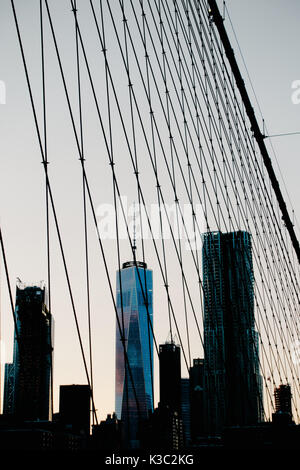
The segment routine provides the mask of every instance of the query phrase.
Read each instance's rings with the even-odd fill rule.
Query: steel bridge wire
[[[188,317],[186,299],[186,294],[185,285],[183,277],[183,260],[181,242],[180,237],[179,214],[179,207],[178,209],[179,202],[177,194],[175,169],[173,147],[173,141],[171,138],[169,139],[170,149],[172,176],[172,180],[174,187],[174,192],[176,215],[176,219],[178,242],[179,259],[182,266],[181,280],[183,296],[183,300],[186,332],[188,352],[189,361],[189,365],[191,368],[191,356],[190,341],[189,332]],[[171,119],[169,105],[170,96],[168,92],[167,78],[166,67],[166,58],[164,52],[163,37],[162,32],[161,9],[161,4],[160,0],[159,1],[160,35],[160,39],[162,48],[163,74],[163,79],[165,86],[166,105],[167,111],[167,125],[170,130],[171,128]],[[145,23],[146,17],[145,12],[143,15],[142,13],[143,20]],[[185,131],[185,140],[187,145],[187,137]],[[140,4],[142,6],[141,1]],[[144,40],[145,42],[145,35]]]
[[[166,283],[167,304],[168,308],[168,319],[169,323],[170,335],[171,343],[173,340],[173,334],[172,325],[170,304],[167,291],[169,287],[168,276],[167,263],[164,232],[162,217],[161,199],[160,196],[158,181],[156,191],[158,205],[159,219],[161,239],[162,246],[163,260],[164,271]],[[156,175],[158,172],[156,149],[152,108],[151,95],[150,79],[149,72],[149,57],[146,51],[145,52],[146,74],[147,92],[149,99],[151,130],[152,149],[154,165],[155,173]],[[146,44],[145,18],[142,14],[143,36],[144,40]],[[141,4],[143,9],[143,2],[142,4]]]
[[[113,194],[115,214],[116,241],[117,249],[118,274],[120,290],[121,317],[122,329],[122,336],[124,344],[123,348],[124,364],[126,364],[125,343],[124,304],[123,300],[122,289],[121,262],[120,246],[117,201],[117,191],[115,178],[113,178]],[[108,115],[109,140],[112,164],[111,162],[111,170],[114,175],[114,149],[113,145],[112,122],[110,100],[110,95],[108,75],[107,66],[105,61],[105,74],[106,96]],[[129,406],[128,377],[127,368],[125,365],[124,376],[124,381],[127,413],[128,417],[127,422],[127,431],[129,436],[130,430],[130,416],[128,412]],[[103,53],[106,57],[107,48],[106,50],[106,43],[105,24],[102,0],[100,0],[100,12],[101,24],[103,35]]]
[[[66,279],[73,313],[82,357],[85,371],[87,377],[87,381],[90,387],[89,375],[82,342],[77,316],[73,295],[63,246],[55,206],[48,174],[46,170],[47,164],[44,153],[41,137],[34,101],[28,71],[24,50],[17,17],[14,2],[14,0],[11,0],[11,4],[16,28],[19,44],[21,54],[26,78],[27,86],[29,93],[31,105],[33,113],[36,130],[45,173],[47,188],[48,186],[49,195],[59,243]],[[92,395],[91,398],[94,409],[94,401]]]
[[[48,306],[50,314],[50,338],[51,343],[50,346],[51,350],[50,355],[50,382],[51,418],[53,413],[53,349],[52,326],[53,320],[51,310],[51,267],[50,244],[50,231],[49,208],[49,193],[47,183],[45,177],[45,195],[46,217],[46,241],[47,263],[47,277],[48,299]],[[42,0],[40,0],[39,10],[40,8],[40,31],[41,53],[41,61],[42,83],[43,117],[44,146],[44,152],[46,164],[48,164],[47,131],[46,97],[45,65],[44,48],[44,39],[43,16],[43,7]],[[46,172],[48,169],[46,165]]]
[[[135,164],[128,139],[126,128],[120,107],[119,102],[114,85],[113,79],[111,75],[109,67],[108,68],[111,82],[118,110],[119,115],[126,140],[130,156],[131,161],[134,169],[134,173],[136,177],[139,190],[141,195],[141,199],[144,207],[148,225],[150,230],[152,239],[154,246],[160,269],[164,282],[164,287],[166,287],[166,283],[160,258],[158,252],[149,217],[145,202],[139,181],[138,175],[136,175]],[[172,313],[176,328],[180,343],[182,344],[181,339],[176,320],[174,317],[173,307],[172,309]],[[102,45],[102,41],[99,29],[98,30],[99,38]],[[96,27],[98,26],[96,17],[94,14],[94,18],[96,23]],[[144,127],[142,126],[143,134],[146,135]],[[93,13],[94,11],[92,2],[90,2]],[[146,140],[148,150],[149,152],[149,145],[147,139]],[[138,115],[140,121],[142,123],[140,113]],[[182,348],[184,356],[185,358],[184,348]],[[122,200],[121,202],[122,211],[123,209]],[[123,215],[126,223],[126,220],[124,214]],[[129,234],[128,232],[129,239],[131,239]],[[159,188],[159,181],[157,185]],[[125,60],[123,55],[124,62]],[[169,299],[169,293],[168,296]]]
[[[152,233],[152,237],[153,239],[153,235]],[[173,241],[174,243],[174,238]],[[175,245],[176,247],[176,244]]]
[[[130,81],[130,72],[128,74],[128,85],[130,108],[131,125],[132,133],[133,148],[134,152],[135,168],[137,178],[139,173],[138,161],[138,157],[136,137],[134,114],[133,102],[132,95],[132,85]],[[151,349],[150,321],[150,316],[148,311],[147,320],[148,346],[149,350],[149,362],[153,403],[154,401],[154,386],[153,369]],[[138,205],[140,220],[141,233],[142,255],[142,260],[145,265],[145,253],[143,231],[143,223],[141,211],[141,200],[140,193],[137,186]],[[123,32],[124,36],[125,50],[126,64],[129,72],[129,60],[127,38],[127,32],[125,24],[125,18],[123,18]],[[147,278],[146,274],[146,270],[144,270],[144,275],[145,295],[143,291],[143,295],[145,298],[145,304],[148,310],[149,303],[148,299]],[[133,254],[134,262],[136,262],[136,258],[137,246],[134,246],[134,252]],[[136,240],[133,244],[136,245]],[[124,1],[123,6],[124,8]],[[107,69],[107,62],[106,67]]]
[[[176,249],[176,244],[174,240],[174,239],[173,237],[173,242],[175,246]],[[112,19],[113,21],[113,16]],[[178,253],[177,254],[178,256]],[[201,336],[201,333],[200,334]]]
[[[273,255],[272,254],[272,256],[273,256]]]
[[[69,112],[72,124],[73,132],[75,137],[77,148],[80,158],[85,183],[89,199],[97,234],[105,269],[110,291],[113,302],[119,330],[122,339],[122,332],[119,320],[110,278],[102,242],[100,235],[95,212],[94,205],[87,177],[83,159],[81,153],[80,145],[76,128],[73,114],[68,92],[63,69],[58,47],[55,33],[47,0],[45,0],[47,9],[48,16],[55,48],[60,70]],[[137,397],[131,369],[126,351],[126,361],[130,376],[136,401],[138,414],[140,415],[139,403]],[[75,17],[76,24],[81,46],[82,44],[82,39],[76,16]],[[82,49],[85,61],[86,59],[85,50]],[[74,14],[74,5],[71,0],[72,10]],[[124,338],[122,340],[123,348],[125,348],[125,343]],[[107,139],[105,138],[106,145],[108,145]],[[103,125],[102,119],[100,120],[102,127]]]
[[[291,278],[291,282],[294,283],[294,280],[296,276],[294,275],[292,275]],[[248,129],[245,127],[245,131],[247,135],[248,132]],[[231,85],[232,87],[233,85],[230,81]],[[262,176],[262,180],[264,180],[263,178],[263,174]],[[283,250],[283,254],[284,252],[285,251],[287,250]],[[276,220],[279,219],[275,217]],[[245,125],[245,121],[244,120],[244,125]],[[283,242],[285,241],[282,238]],[[258,161],[257,164],[258,166]],[[228,75],[228,72],[227,73]],[[280,231],[281,233],[281,230]],[[297,293],[297,290],[296,291]]]
[[[271,160],[264,142],[264,137],[261,132],[252,106],[243,80],[239,69],[225,29],[215,0],[207,0],[210,7],[210,13],[211,19],[213,19],[221,39],[223,43],[225,52],[232,71],[234,75],[235,81],[241,97],[244,103],[246,112],[248,117],[264,163],[264,165],[268,173],[276,198],[281,210],[282,218],[289,233],[291,240],[299,261],[300,263],[300,247],[284,200],[280,188],[276,175],[273,168]]]
[[[91,389],[93,395],[94,392],[93,367],[92,340],[91,308],[90,295],[90,279],[89,258],[88,237],[87,214],[86,188],[85,184],[83,170],[82,173],[82,183],[83,205],[83,214],[84,236],[85,267],[86,275],[86,285],[87,307],[88,334],[89,356]],[[79,116],[79,123],[80,141],[82,164],[84,167],[85,163],[85,156],[84,139],[82,102],[81,78],[80,69],[80,60],[78,38],[78,34],[75,20],[75,39],[76,57],[77,79],[78,102]],[[77,16],[77,9],[76,0],[74,2],[74,15]],[[95,422],[95,409],[92,417],[94,425]]]
[[[114,167],[115,163],[112,161],[111,157],[109,145],[105,131],[103,121],[100,110],[99,105],[96,94],[94,84],[90,70],[89,64],[86,53],[79,26],[77,21],[77,25],[79,36],[80,42],[84,57],[87,70],[92,91],[94,100],[96,107],[99,120],[101,128],[105,142],[105,144],[109,159],[109,165]],[[115,172],[113,172],[113,178],[114,178],[122,212],[126,227],[128,237],[132,251],[134,252],[131,238],[128,226],[120,193],[116,177]],[[97,31],[101,39],[102,48],[103,50],[103,43],[99,27],[98,21],[96,17],[94,8],[92,9],[97,26]],[[144,289],[141,282],[139,271],[137,271],[139,280],[145,301],[145,296]],[[106,57],[105,59],[106,63],[109,76],[110,76],[110,71]],[[110,77],[113,92],[115,97],[115,90],[113,84],[113,82]],[[129,149],[131,149],[129,143],[127,133],[126,138]],[[154,335],[154,341],[156,346],[158,352],[156,341]],[[124,121],[122,121],[122,125],[125,130]],[[120,110],[118,102],[117,104],[119,110]]]
[[[227,5],[225,5],[225,10],[227,14],[234,37],[237,44],[240,55],[248,78],[252,91],[260,113],[265,128],[266,134],[266,138],[281,136],[290,135],[300,134],[299,132],[287,133],[283,134],[269,135],[268,129],[265,121],[260,103],[251,78],[241,46],[237,36],[231,16]],[[298,229],[300,232],[300,227],[299,222],[295,213],[294,214],[294,209],[282,172],[278,160],[272,141],[270,143],[281,177],[287,195],[295,218]]]

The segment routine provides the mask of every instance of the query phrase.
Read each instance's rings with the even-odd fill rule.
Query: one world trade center
[[[117,418],[122,419],[126,445],[132,448],[139,447],[139,424],[148,417],[149,411],[153,410],[153,300],[152,270],[147,269],[147,263],[136,261],[123,263],[122,269],[117,271],[116,287],[117,295],[116,301],[117,305],[118,320],[116,326],[116,375],[115,402]]]

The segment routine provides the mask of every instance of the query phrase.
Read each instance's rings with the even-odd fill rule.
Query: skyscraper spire
[[[133,248],[133,253],[134,261],[136,258],[136,252],[137,248],[136,243],[136,222],[135,205],[136,205],[134,201],[134,212],[133,229],[133,243],[132,250]]]

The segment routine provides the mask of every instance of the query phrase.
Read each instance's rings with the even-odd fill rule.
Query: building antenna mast
[[[136,252],[137,248],[136,243],[136,220],[135,205],[136,205],[134,201],[134,210],[133,227],[133,243],[132,248],[133,252],[134,262],[136,259]]]

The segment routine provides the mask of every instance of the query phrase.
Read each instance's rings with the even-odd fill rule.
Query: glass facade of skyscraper
[[[259,371],[259,360],[258,349],[259,341],[258,334],[255,330],[254,305],[254,283],[252,257],[251,235],[247,232],[240,231],[230,233],[212,232],[204,234],[203,255],[204,322],[205,372],[205,377],[207,421],[210,425],[209,433],[220,433],[225,425],[245,425],[258,423],[261,419],[262,391],[261,377]]]
[[[118,271],[116,280],[117,290],[117,309],[119,322],[116,326],[116,379],[115,400],[116,412],[118,419],[122,419],[128,442],[131,447],[138,447],[138,433],[139,423],[148,417],[149,410],[153,410],[152,380],[153,376],[153,338],[151,326],[153,322],[153,294],[152,271],[148,269],[146,263],[136,262],[123,263],[122,269]],[[119,325],[123,335],[128,361],[126,365],[123,343],[120,332]]]

